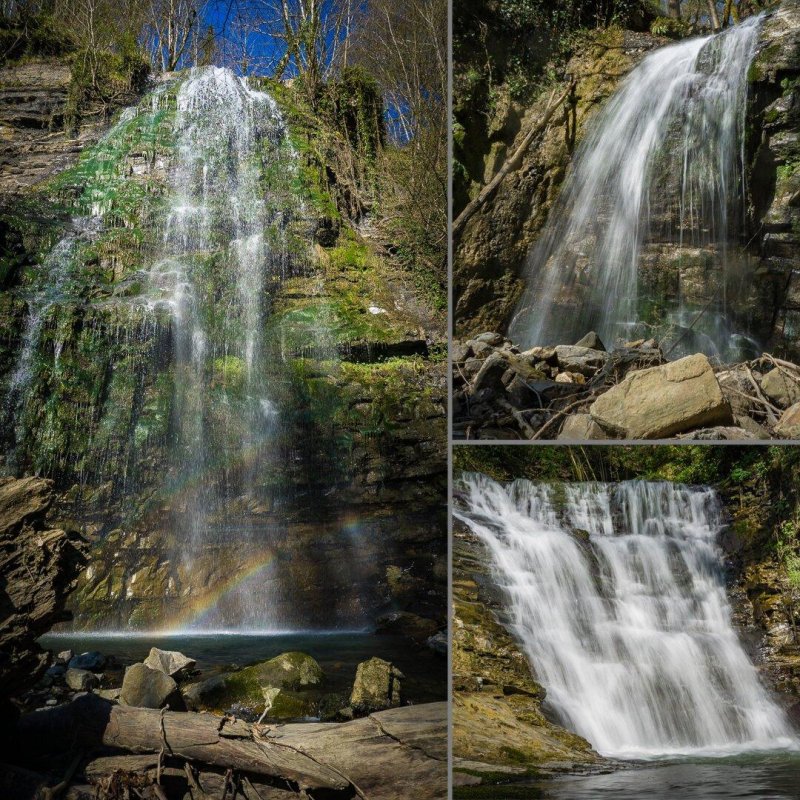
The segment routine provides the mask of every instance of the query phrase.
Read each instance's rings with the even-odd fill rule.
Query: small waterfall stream
[[[720,505],[713,490],[662,483],[568,484],[562,487],[519,480],[505,486],[478,474],[465,475],[455,515],[480,537],[492,554],[494,578],[507,594],[510,618],[540,683],[545,687],[550,708],[562,724],[586,738],[601,754],[618,757],[649,758],[673,755],[725,755],[756,750],[797,749],[796,741],[782,712],[770,699],[736,635],[725,590],[722,553],[715,541],[721,525]]]
[[[596,329],[607,344],[654,332],[641,323],[657,323],[657,333],[666,342],[684,337],[673,356],[683,347],[728,359],[759,347],[746,333],[734,329],[729,318],[726,296],[731,284],[747,265],[734,258],[728,243],[736,241],[744,215],[744,127],[748,69],[756,45],[759,19],[755,17],[723,33],[663,47],[645,57],[606,104],[574,156],[570,175],[526,266],[526,289],[510,327],[510,337],[524,345],[571,344],[588,331]],[[684,257],[696,263],[685,265],[703,274],[685,279],[710,283],[699,303],[681,283],[662,320],[648,319],[647,304],[657,298],[640,295],[641,272],[645,246],[666,243],[678,247],[678,270]],[[650,269],[662,274],[677,264],[663,264],[663,252]]]

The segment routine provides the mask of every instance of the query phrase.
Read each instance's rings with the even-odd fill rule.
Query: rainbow
[[[204,620],[219,604],[226,596],[234,592],[247,581],[270,567],[276,558],[272,551],[262,551],[246,561],[236,573],[228,579],[209,588],[196,597],[190,597],[188,606],[183,607],[174,617],[170,618],[159,632],[165,634],[173,634],[185,631],[201,624]]]

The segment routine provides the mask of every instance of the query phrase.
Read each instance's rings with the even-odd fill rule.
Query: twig
[[[43,800],[56,800],[68,787],[83,758],[83,752],[80,752],[73,760],[68,767],[61,781],[56,786],[43,789]]]
[[[757,396],[767,408],[767,421],[773,426],[777,423],[778,419],[775,415],[772,410],[773,407],[766,398],[754,377],[750,368],[746,363],[743,368],[750,383],[753,387]]]
[[[165,714],[169,709],[169,705],[167,705],[161,710],[160,719],[160,728],[163,745],[163,749],[169,749],[170,754],[174,754],[173,753],[172,749],[167,740],[166,734],[165,723]]]

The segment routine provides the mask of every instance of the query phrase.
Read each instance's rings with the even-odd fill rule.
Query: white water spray
[[[723,755],[756,750],[798,749],[783,713],[770,699],[736,635],[725,590],[722,554],[715,541],[721,525],[720,508],[714,491],[664,483],[566,484],[562,500],[557,487],[520,480],[504,486],[481,475],[466,475],[462,481],[463,498],[455,513],[490,549],[496,582],[505,590],[514,627],[553,710],[563,724],[586,738],[601,754],[618,757],[648,758],[682,754]]]
[[[726,32],[661,48],[644,58],[609,101],[575,154],[569,177],[527,264],[526,290],[510,327],[510,336],[524,345],[572,343],[590,330],[597,330],[608,345],[642,332],[645,297],[639,297],[640,263],[644,244],[668,241],[694,248],[694,256],[713,266],[715,286],[712,307],[699,309],[684,302],[682,288],[668,319],[669,326],[685,333],[702,312],[691,332],[695,347],[711,355],[732,356],[740,346],[758,347],[733,330],[727,316],[726,281],[733,268],[727,243],[734,239],[744,213],[744,127],[748,69],[757,41],[759,18],[752,18]]]

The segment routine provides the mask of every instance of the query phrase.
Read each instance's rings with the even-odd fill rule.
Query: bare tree
[[[199,34],[204,12],[207,5],[207,0],[147,0],[146,9],[147,16],[146,43],[154,67],[166,71],[172,71],[183,65],[192,54],[192,47]]]

